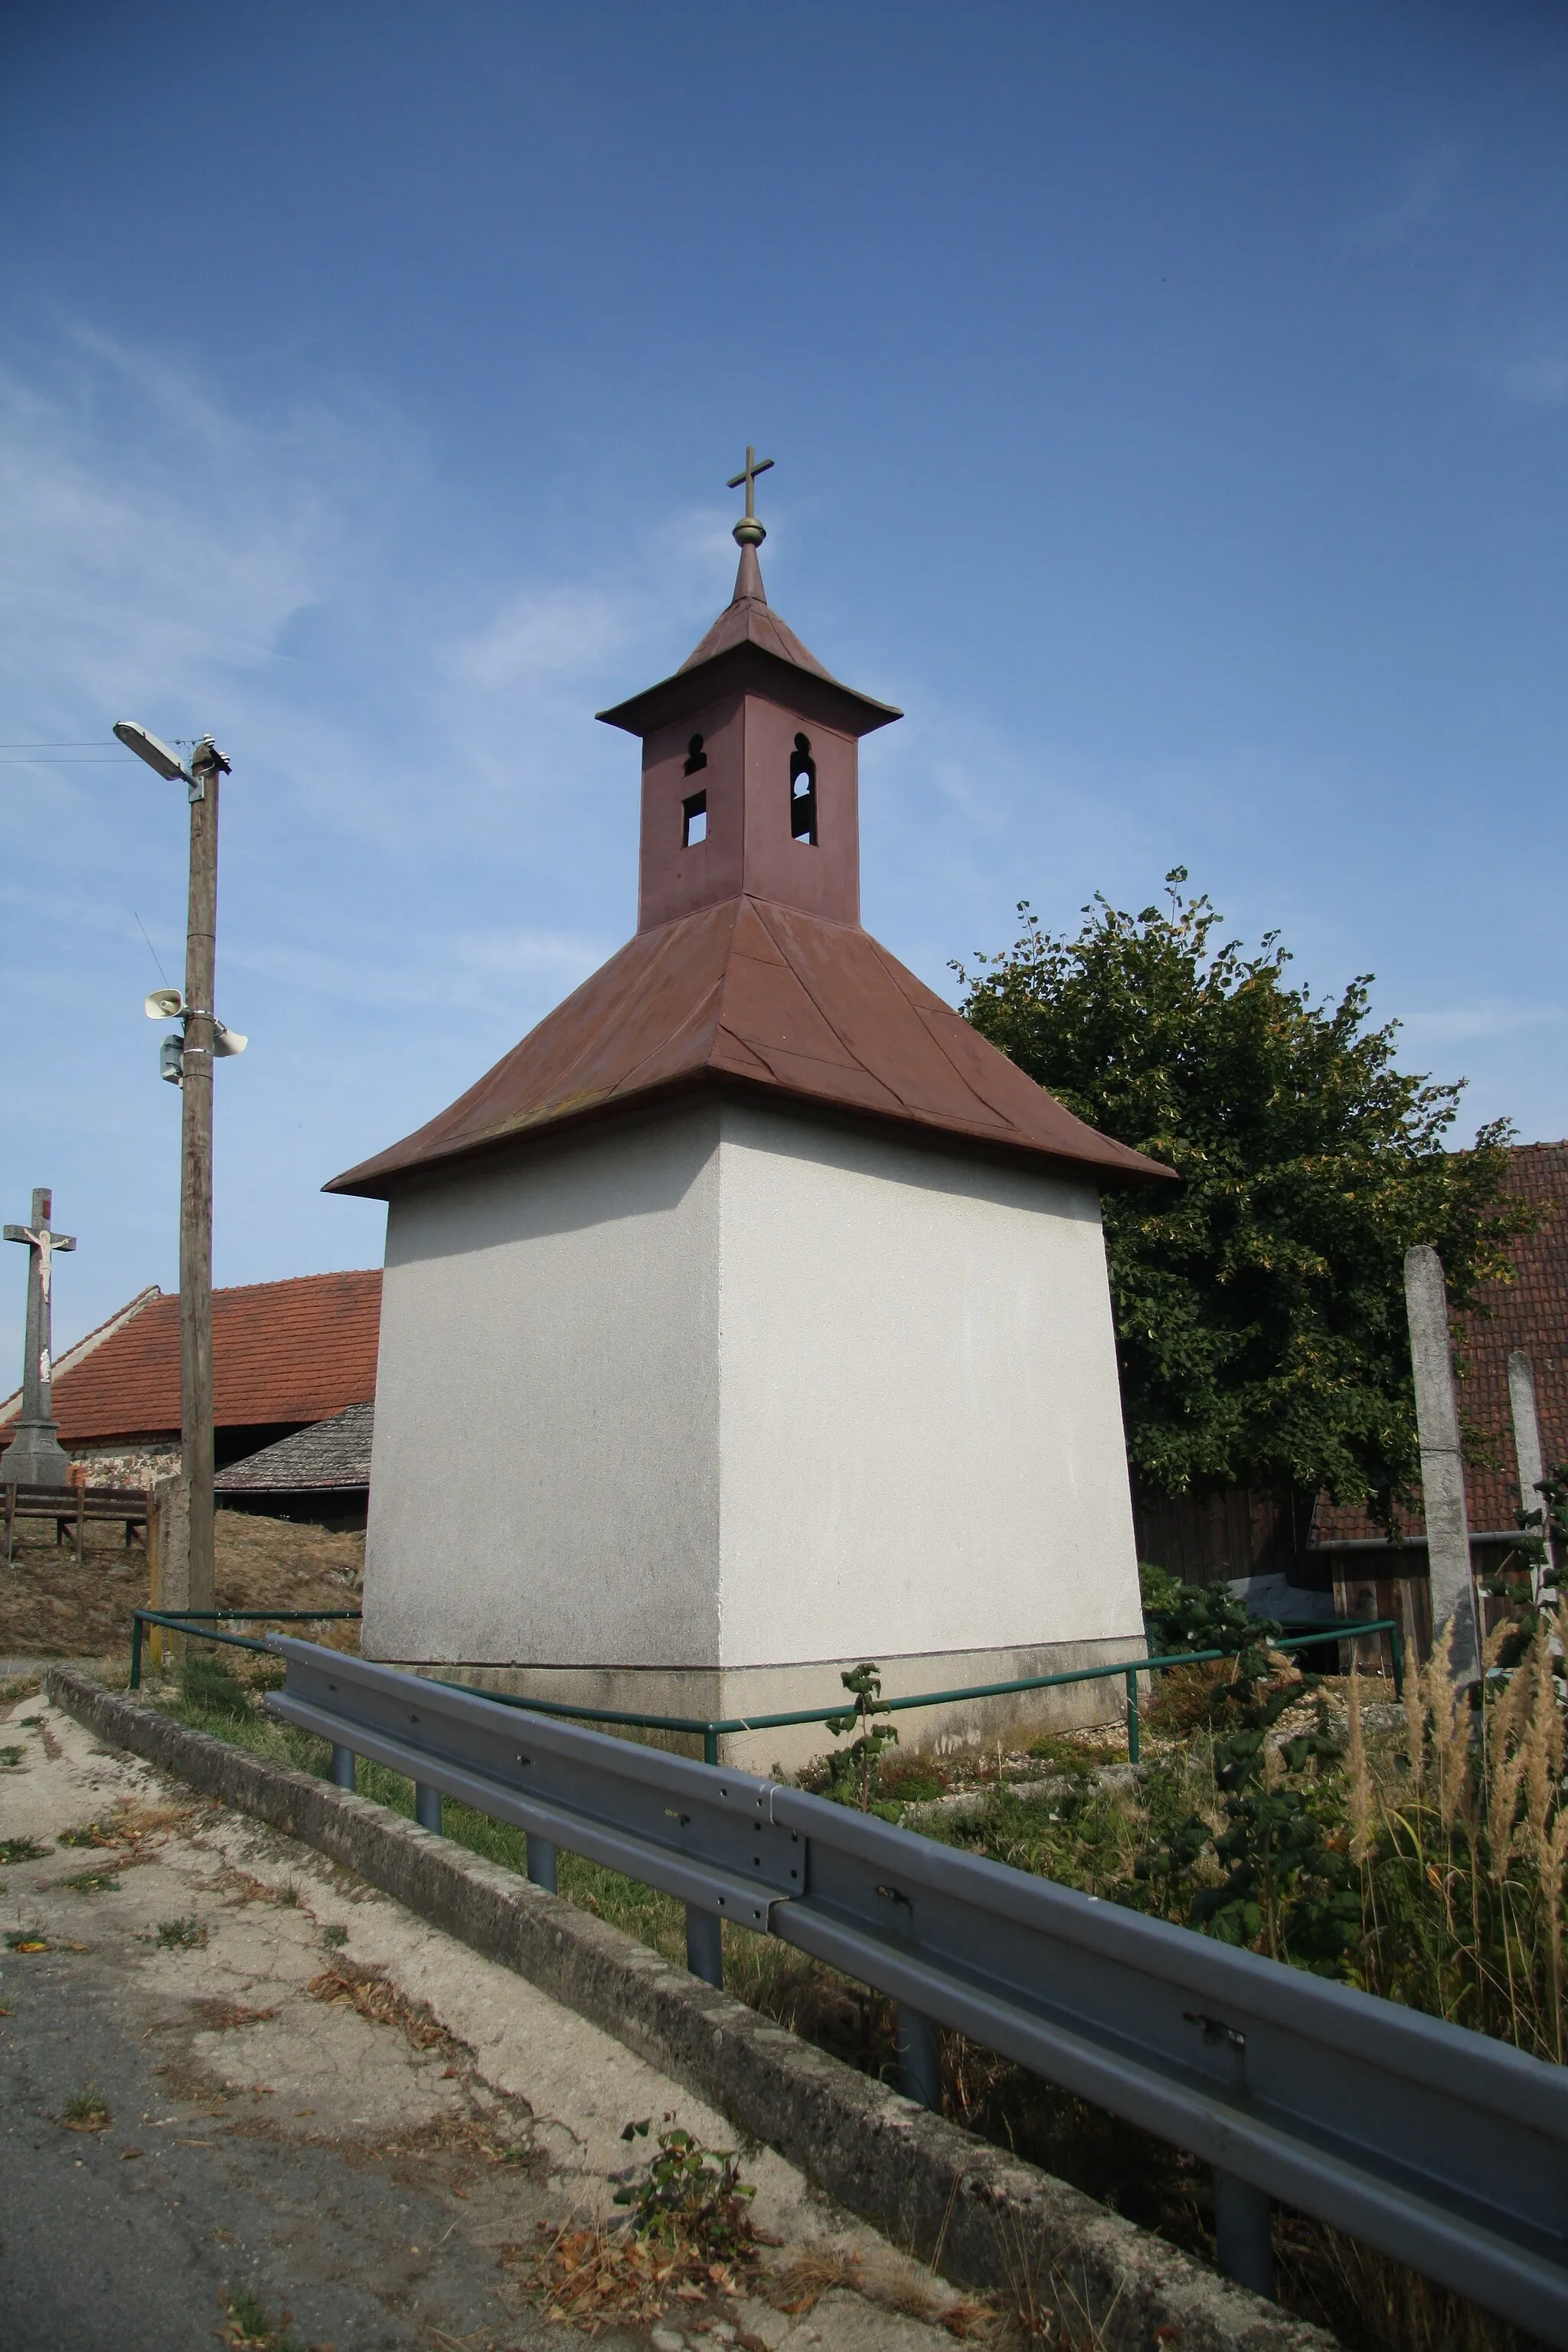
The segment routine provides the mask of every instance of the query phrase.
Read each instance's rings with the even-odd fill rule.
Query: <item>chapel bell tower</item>
[[[746,466],[729,486],[746,486],[746,514],[733,528],[742,552],[731,602],[679,672],[598,717],[643,739],[638,929],[646,932],[701,908],[746,895],[849,926],[859,924],[858,744],[860,737],[901,717],[900,710],[843,686],[826,671],[767,604],[756,551],[766,532],[754,512],[754,478],[773,464],[748,448]]]

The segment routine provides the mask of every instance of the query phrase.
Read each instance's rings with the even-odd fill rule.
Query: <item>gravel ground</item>
[[[98,1744],[67,1716],[33,1696],[0,1711],[0,2329],[7,2352],[163,2352],[216,2341],[321,2352],[407,2347],[502,2352],[575,2340],[574,2328],[546,2324],[525,2278],[531,2256],[562,2230],[609,2220],[626,2122],[672,2116],[710,2146],[731,2142],[722,2118],[610,2037],[312,1853]],[[675,2308],[653,2331],[612,2327],[599,2343],[674,2347],[735,2341],[750,2352],[935,2352],[953,2340],[936,2322],[956,2307],[950,2291],[819,2197],[791,2166],[763,2149],[743,2152],[760,2227],[776,2241],[753,2294]],[[804,2265],[816,2267],[818,2298],[811,2310],[780,2311]]]

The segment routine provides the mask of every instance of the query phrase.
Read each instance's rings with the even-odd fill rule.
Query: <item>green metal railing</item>
[[[847,1712],[850,1703],[845,1696],[823,1708],[720,1718],[638,1713],[483,1690],[477,1694],[510,1707],[576,1720],[701,1737],[704,1762],[717,1766],[721,1736],[816,1724]],[[1142,1659],[882,1700],[879,1708],[895,1712],[1018,1694],[1121,1676],[1126,1687],[1129,1761],[1140,1762],[1141,1735],[1138,1675],[1223,1660],[1236,1652],[1213,1649],[1200,1652],[1161,1652]],[[226,1619],[262,1623],[359,1619],[360,1611],[270,1612],[230,1610],[174,1614],[136,1609],[133,1619],[131,1688],[140,1687],[143,1623],[154,1623],[194,1637],[266,1653],[266,1643],[211,1628],[210,1620]],[[1285,1651],[1386,1633],[1389,1636],[1395,1693],[1402,1693],[1404,1665],[1399,1627],[1394,1619],[1347,1622],[1335,1620],[1282,1636],[1268,1646]],[[477,1686],[432,1676],[445,1686],[473,1691]]]
[[[1161,1653],[1142,1659],[879,1701],[879,1708],[898,1711],[988,1698],[1121,1676],[1126,1685],[1129,1761],[1140,1761],[1140,1726],[1137,1676],[1174,1667],[1218,1661],[1236,1653],[1217,1650]],[[717,1765],[721,1736],[819,1723],[847,1713],[853,1703],[844,1696],[824,1708],[721,1718],[646,1715],[481,1690],[479,1695],[517,1708],[575,1719],[701,1736],[705,1762]],[[1349,1622],[1331,1620],[1311,1630],[1284,1636],[1268,1646],[1280,1649],[1316,1645],[1382,1633],[1389,1633],[1396,1694],[1403,1689],[1403,1656],[1397,1622],[1391,1619]],[[474,1689],[476,1685],[448,1683],[447,1687]]]
[[[363,1612],[358,1609],[269,1612],[239,1608],[169,1612],[140,1608],[132,1610],[132,1652],[129,1686],[132,1691],[141,1688],[145,1631],[148,1626],[157,1626],[195,1638],[268,1654],[266,1643],[247,1636],[216,1630],[216,1621],[260,1623],[295,1623],[360,1620]]]

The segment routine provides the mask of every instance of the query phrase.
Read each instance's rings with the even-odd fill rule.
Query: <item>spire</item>
[[[756,476],[773,467],[773,459],[755,460],[754,447],[748,446],[745,464],[738,475],[728,479],[727,488],[745,487],[745,515],[734,525],[732,535],[742,551],[731,604],[749,599],[766,605],[766,600],[756,551],[766,535],[765,528],[756,517],[754,509],[754,487]]]
[[[731,488],[745,487],[745,511],[731,530],[741,551],[732,599],[674,677],[596,716],[605,722],[641,735],[675,719],[717,691],[720,680],[715,666],[727,661],[724,684],[740,683],[739,661],[750,677],[756,666],[752,656],[821,681],[831,691],[832,717],[819,697],[813,707],[826,720],[858,737],[902,715],[897,709],[841,686],[767,604],[757,551],[767,532],[754,511],[755,478],[773,466],[773,458],[756,460],[754,447],[748,446],[745,466],[727,482]],[[800,692],[805,683],[797,677],[784,692]],[[784,684],[775,672],[774,692]]]

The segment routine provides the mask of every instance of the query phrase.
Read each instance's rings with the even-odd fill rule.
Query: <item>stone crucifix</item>
[[[76,1238],[51,1231],[52,1194],[47,1188],[34,1189],[30,1225],[5,1225],[4,1239],[26,1244],[30,1250],[21,1412],[13,1442],[0,1456],[0,1484],[65,1487],[68,1482],[68,1459],[59,1443],[52,1411],[51,1309],[52,1257],[56,1253],[75,1251]]]

